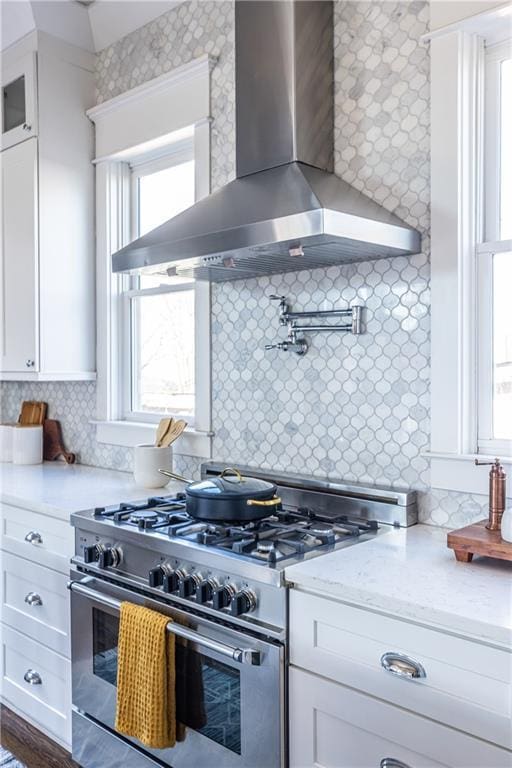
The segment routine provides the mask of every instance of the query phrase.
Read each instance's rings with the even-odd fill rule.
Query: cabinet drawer
[[[511,654],[505,650],[482,644],[341,603],[292,590],[290,598],[290,657],[293,664],[378,697],[508,748],[512,746],[510,722],[511,712]],[[425,672],[425,678],[409,679],[393,674],[383,668],[380,658],[387,652],[398,653],[420,663]]]
[[[2,504],[2,548],[7,551],[37,563],[60,571],[67,574],[69,570],[69,563],[73,550],[73,533],[71,525],[67,521],[6,504]]]
[[[2,691],[4,699],[41,726],[44,731],[49,731],[66,744],[71,742],[70,722],[71,708],[71,683],[70,678],[71,668],[70,661],[10,628],[2,624]],[[40,684],[31,684],[24,678],[30,673],[39,676]]]
[[[360,693],[292,667],[290,673],[290,768],[385,768],[398,768],[397,760],[406,768],[509,768],[512,764],[512,753]]]
[[[66,657],[70,656],[69,623],[69,593],[67,589],[67,577],[62,574],[5,552],[1,556],[1,596],[2,618],[5,623],[42,643]]]

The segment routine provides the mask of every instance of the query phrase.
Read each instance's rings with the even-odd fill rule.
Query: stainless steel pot
[[[235,468],[226,468],[217,476],[194,482],[162,468],[158,471],[173,479],[188,483],[185,489],[186,497],[186,511],[193,518],[205,521],[216,522],[245,523],[260,519],[269,515],[281,504],[281,499],[276,495],[277,485],[257,478],[245,477]]]

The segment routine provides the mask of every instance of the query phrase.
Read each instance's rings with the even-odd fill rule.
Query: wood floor
[[[1,726],[0,741],[3,747],[11,752],[15,757],[29,768],[79,768],[67,752],[47,737],[41,732],[16,715],[6,707],[2,705],[0,709],[0,722]]]

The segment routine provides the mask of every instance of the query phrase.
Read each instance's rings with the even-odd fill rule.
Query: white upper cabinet
[[[36,56],[35,52],[30,52],[11,64],[2,69],[1,129],[1,149],[3,150],[37,135],[37,93]]]
[[[37,219],[37,139],[33,138],[17,145],[2,153],[1,173],[2,177],[2,215],[0,225],[3,234],[2,243],[3,267],[0,277],[1,281],[0,301],[2,326],[1,343],[1,369],[7,371],[33,371],[38,368],[37,333],[38,264],[37,251],[38,224]]]
[[[2,85],[1,144],[2,188],[1,213],[2,219],[0,311],[1,380],[86,380],[95,378],[95,296],[93,127],[85,112],[94,102],[94,59],[92,55],[43,33],[34,32],[2,54]]]

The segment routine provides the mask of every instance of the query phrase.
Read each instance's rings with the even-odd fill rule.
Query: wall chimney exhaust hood
[[[114,272],[166,271],[216,282],[416,253],[420,250],[420,236],[418,232],[333,174],[333,2],[322,0],[236,0],[235,5],[236,148],[236,180],[115,253],[112,258]]]

